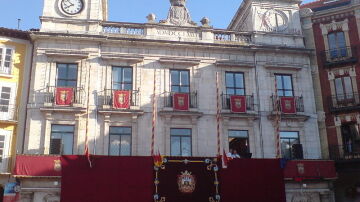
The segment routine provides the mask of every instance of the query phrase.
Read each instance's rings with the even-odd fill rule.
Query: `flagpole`
[[[278,109],[280,108],[279,101],[277,93],[278,89],[276,77],[276,74],[275,76],[275,93],[274,97],[275,103],[274,102],[275,114],[275,135],[276,141],[275,139],[276,153],[276,158],[280,158],[281,156],[280,138],[280,133],[281,115],[281,111]]]
[[[86,112],[87,116],[86,121],[85,141],[84,155],[87,157],[89,164],[90,168],[92,167],[92,163],[90,159],[90,152],[88,142],[88,134],[89,120],[90,116],[89,112],[90,102],[90,86],[91,68],[91,64],[89,67],[88,79],[87,86],[88,84],[87,91],[87,108]]]
[[[217,71],[216,76],[216,90],[217,106],[217,112],[216,116],[217,124],[217,153],[219,157],[221,154],[221,143],[220,139],[221,135],[220,130],[220,102],[219,98],[220,100],[219,93],[219,75],[217,74],[219,74]]]
[[[153,88],[152,109],[153,107],[152,116],[152,129],[151,146],[151,155],[154,156],[154,152],[155,136],[156,120],[156,69],[154,69]]]

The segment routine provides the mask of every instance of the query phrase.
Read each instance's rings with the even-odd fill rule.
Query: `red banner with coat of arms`
[[[236,113],[246,113],[246,96],[233,95],[231,96],[230,97],[230,104],[231,112]]]
[[[186,111],[189,110],[189,94],[183,93],[175,93],[173,96],[173,106],[174,110]]]
[[[126,109],[130,108],[130,91],[116,90],[113,94],[113,107],[119,109]]]
[[[287,114],[295,114],[296,112],[296,102],[294,97],[281,97],[280,99],[281,109],[282,113]]]
[[[56,96],[55,94],[56,105],[71,105],[73,101],[73,97],[74,93],[73,88],[56,88]]]

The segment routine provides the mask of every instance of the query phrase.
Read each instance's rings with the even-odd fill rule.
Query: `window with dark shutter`
[[[11,89],[10,87],[3,87],[1,88],[0,101],[0,112],[8,112],[9,110],[10,101]]]

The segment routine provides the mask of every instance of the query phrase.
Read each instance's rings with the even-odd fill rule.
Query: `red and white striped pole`
[[[278,95],[278,89],[276,75],[275,77],[275,86],[274,105],[275,111],[274,109],[275,115],[275,135],[276,141],[275,139],[276,145],[276,158],[281,158],[281,153],[280,136],[280,132],[281,116],[280,105]]]
[[[155,136],[156,119],[156,69],[154,69],[154,75],[153,88],[152,109],[153,107],[152,116],[152,129],[151,146],[151,155],[154,156],[154,152]]]
[[[219,74],[217,71],[216,76],[216,90],[217,106],[217,112],[216,116],[217,122],[217,148],[218,156],[222,155],[221,154],[221,141],[220,124],[220,104],[219,87]]]

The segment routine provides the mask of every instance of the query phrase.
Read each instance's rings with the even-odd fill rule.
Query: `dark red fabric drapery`
[[[283,171],[280,167],[280,161],[272,159],[234,159],[229,164],[228,168],[220,170],[221,192],[222,202],[235,202],[239,201],[250,202],[285,202],[285,189]]]
[[[218,165],[217,167],[216,163],[213,158],[183,158],[167,157],[166,163],[164,163],[163,168],[158,170],[158,178],[159,182],[158,189],[159,199],[164,197],[166,201],[173,202],[209,202],[209,198],[214,199],[214,202],[217,202],[216,197],[217,196],[215,183],[217,178]],[[179,183],[179,180],[185,180],[184,184]],[[190,190],[187,194],[186,192],[188,187]],[[214,168],[216,171],[215,173]]]
[[[234,95],[230,97],[230,100],[231,112],[238,113],[245,113],[246,111],[246,96],[244,96]]]
[[[174,110],[184,111],[188,111],[189,109],[189,94],[185,93],[175,93],[173,96],[173,106]]]
[[[56,101],[56,105],[71,105],[73,101],[73,96],[74,92],[73,88],[67,88],[63,87],[65,88],[56,88],[56,97],[55,95]]]
[[[119,109],[126,109],[130,108],[130,91],[116,90],[117,91],[114,91],[113,99],[114,97],[113,103],[113,107]]]
[[[284,114],[295,114],[296,112],[296,102],[294,97],[281,97],[280,100],[281,105],[281,109]]]
[[[60,177],[61,175],[61,171],[60,156],[50,156],[28,155],[17,155],[16,157],[16,161],[14,170],[13,174],[16,175],[20,176],[37,177]]]
[[[92,168],[90,168],[88,160],[86,156],[62,156],[61,160],[62,168],[62,180],[61,201],[64,202],[144,202],[152,202],[154,190],[153,179],[153,161],[151,157],[120,157],[98,156],[92,156]]]

